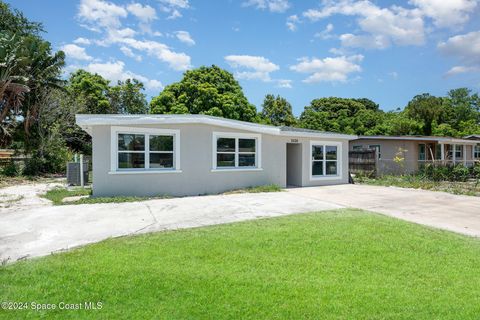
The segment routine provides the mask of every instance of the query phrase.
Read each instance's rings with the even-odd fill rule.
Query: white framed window
[[[475,147],[474,145],[474,153],[473,155],[474,159],[480,159],[480,145],[476,145]]]
[[[310,180],[329,179],[340,179],[342,176],[342,144],[338,142],[310,141]]]
[[[160,173],[171,172],[180,172],[180,134],[179,130],[172,130],[148,128],[111,127],[111,174],[117,173],[121,174],[132,173],[149,173],[156,172]]]
[[[362,150],[363,149],[363,145],[354,145],[353,148],[354,151]]]
[[[379,159],[381,159],[381,146],[377,144],[378,145],[369,145],[368,148],[372,149],[376,149],[377,153],[378,160]]]
[[[212,171],[237,170],[261,170],[261,135],[257,134],[238,133],[214,132],[213,134],[212,147],[212,156],[213,162],[212,167]]]

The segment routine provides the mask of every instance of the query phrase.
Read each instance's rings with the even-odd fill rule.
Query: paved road
[[[13,261],[26,257],[40,256],[113,237],[131,234],[225,223],[267,217],[348,207],[360,208],[377,212],[414,222],[474,236],[480,236],[480,198],[450,195],[445,193],[395,188],[357,185],[335,186],[289,189],[285,192],[273,193],[222,195],[153,200],[131,203],[55,206],[46,206],[19,208],[15,210],[0,210],[0,261],[7,259]]]

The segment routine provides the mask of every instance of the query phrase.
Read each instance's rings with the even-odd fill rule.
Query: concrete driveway
[[[194,227],[306,212],[352,207],[370,210],[410,221],[474,236],[480,236],[480,199],[475,197],[457,196],[444,193],[417,190],[359,185],[342,185],[336,186],[289,189],[285,192],[273,193],[222,195],[152,200],[128,203],[55,206],[42,205],[35,208],[28,206],[24,209],[8,210],[0,210],[0,260],[14,261],[22,258],[40,256],[113,237],[132,234],[182,228]]]

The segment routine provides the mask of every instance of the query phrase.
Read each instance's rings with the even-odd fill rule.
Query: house
[[[270,184],[276,184],[282,187],[290,186],[313,186],[348,183],[348,142],[358,136],[284,127],[278,127],[245,122],[204,115],[76,115],[76,123],[92,136],[93,196],[115,196],[120,195],[143,196],[171,195],[178,196],[216,193],[239,188]]]
[[[480,155],[478,148],[476,148],[478,141],[466,139],[459,139],[448,137],[418,136],[360,136],[350,142],[349,150],[370,149],[376,149],[377,153],[377,171],[379,174],[390,173],[412,173],[417,171],[424,163],[456,164],[460,163],[470,167],[476,162],[480,162]]]

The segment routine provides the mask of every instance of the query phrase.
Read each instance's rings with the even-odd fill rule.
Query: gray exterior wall
[[[380,145],[381,152],[381,157],[378,162],[378,169],[377,167],[378,174],[392,173],[394,174],[413,173],[419,170],[419,165],[422,161],[418,161],[419,151],[419,144],[436,143],[433,141],[405,140],[393,140],[373,139],[364,138],[350,141],[349,150],[353,150],[354,146],[360,146],[367,147],[370,145]],[[405,159],[403,167],[401,167],[393,160],[400,149],[406,150],[403,154]],[[466,147],[466,161],[472,161],[472,146],[468,145]],[[457,159],[457,163],[462,163],[462,159]]]
[[[155,128],[180,130],[180,156],[181,172],[177,173],[173,172],[156,173],[147,171],[133,174],[110,174],[111,152],[111,127],[106,125],[93,126],[91,130],[93,149],[93,196],[114,196],[118,195],[147,196],[170,195],[174,196],[212,194],[240,188],[269,184],[276,184],[282,187],[286,187],[287,170],[286,165],[286,152],[287,142],[295,141],[302,144],[302,186],[309,186],[348,183],[348,140],[313,138],[299,138],[262,134],[261,151],[262,171],[236,171],[212,172],[212,143],[213,132],[244,133],[253,133],[248,131],[236,130],[224,127],[196,124],[179,124],[177,125],[145,125],[125,126],[125,128]],[[310,181],[310,162],[309,158],[310,140],[329,141],[341,142],[343,149],[341,162],[342,172],[342,179],[314,181]]]

